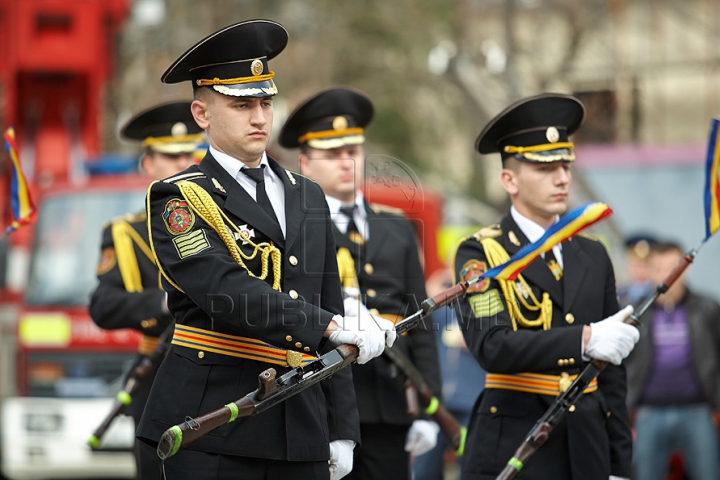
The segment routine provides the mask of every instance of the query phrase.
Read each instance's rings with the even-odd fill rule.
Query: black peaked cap
[[[300,137],[310,131],[320,131],[324,129],[331,129],[333,125],[333,119],[339,116],[345,117],[348,127],[358,127],[363,128],[369,124],[374,114],[374,108],[370,99],[363,93],[357,90],[345,87],[334,87],[321,92],[304,101],[290,114],[281,131],[279,142],[284,148],[296,148],[301,146]]]

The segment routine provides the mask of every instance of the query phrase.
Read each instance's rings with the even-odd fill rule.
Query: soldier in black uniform
[[[98,267],[99,285],[92,295],[89,308],[91,316],[97,325],[105,329],[131,328],[143,333],[137,358],[133,368],[154,351],[157,346],[159,335],[174,321],[166,305],[166,295],[160,286],[159,273],[149,246],[145,211],[113,220],[103,231],[101,258]],[[194,154],[203,140],[204,135],[193,119],[189,102],[175,102],[154,107],[137,115],[126,124],[121,133],[124,138],[134,141],[141,141],[145,150],[140,162],[141,169],[153,180],[159,180],[184,170],[195,162]],[[154,370],[147,373],[126,412],[134,418],[137,427],[154,377]]]
[[[338,261],[342,270],[342,252],[349,252],[350,270],[357,272],[359,291],[346,288],[345,311],[358,311],[357,293],[361,294],[364,305],[360,305],[361,313],[385,317],[395,322],[418,310],[419,304],[426,296],[423,272],[420,262],[415,231],[400,211],[368,203],[359,188],[364,178],[364,130],[374,114],[372,102],[362,93],[346,88],[330,88],[303,102],[290,116],[281,132],[280,143],[287,148],[300,148],[299,163],[301,172],[316,181],[324,190],[333,220],[333,232],[339,251]],[[408,413],[403,384],[396,367],[383,358],[378,358],[365,365],[353,365],[353,375],[360,416],[362,445],[355,449],[354,470],[347,478],[360,479],[409,478],[409,461],[407,449],[418,455],[435,446],[438,430],[437,424],[424,420],[414,420]],[[412,360],[421,371],[434,394],[439,397],[441,388],[436,347],[432,332],[422,325],[400,339],[396,346]]]
[[[611,363],[589,387],[544,444],[517,475],[517,479],[602,480],[630,477],[632,439],[625,405],[626,375],[622,362],[638,340],[638,330],[621,322],[632,313],[632,306],[619,311],[612,263],[603,245],[595,238],[581,234],[533,261],[515,281],[484,280],[470,287],[458,310],[468,348],[487,372],[485,389],[477,401],[468,434],[462,469],[463,480],[491,480],[502,470],[535,423],[591,357]],[[544,94],[518,101],[499,114],[483,129],[475,145],[480,154],[501,153],[503,161],[501,181],[512,202],[511,212],[497,225],[481,229],[460,244],[455,261],[456,276],[467,281],[514,255],[520,248],[537,239],[566,211],[574,151],[568,137],[581,125],[585,108],[575,96]]]
[[[252,20],[230,25],[200,41],[175,61],[162,77],[164,83],[191,81],[194,88],[193,116],[206,132],[210,148],[202,163],[150,187],[147,198],[150,244],[160,267],[169,307],[177,322],[170,350],[157,375],[137,433],[145,450],[153,451],[163,432],[171,426],[216,409],[256,389],[258,374],[271,367],[280,375],[342,342],[359,346],[361,364],[378,355],[396,338],[390,321],[369,322],[362,318],[342,317],[343,305],[328,208],[319,185],[284,169],[265,153],[273,120],[273,97],[277,92],[268,63],[286,47],[287,33],[281,25],[267,20]],[[353,442],[359,441],[358,417],[350,369],[345,369],[262,413],[220,428],[163,462],[165,479],[320,479],[339,478],[351,468]]]

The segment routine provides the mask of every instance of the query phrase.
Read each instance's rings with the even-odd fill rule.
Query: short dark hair
[[[654,243],[650,245],[650,252],[653,253],[664,254],[672,251],[676,251],[682,254],[683,250],[679,243],[671,241],[660,241]]]

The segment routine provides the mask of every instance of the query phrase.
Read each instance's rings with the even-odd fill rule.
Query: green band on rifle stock
[[[519,471],[523,468],[523,464],[520,460],[515,457],[513,457],[508,461],[508,465],[512,467],[516,470]]]
[[[123,390],[124,391],[119,391],[116,397],[119,402],[124,405],[130,405],[132,402],[132,397],[130,394]]]
[[[432,397],[432,398],[429,404],[425,409],[425,413],[429,415],[432,415],[436,413],[438,409],[440,404],[439,400],[435,397]]]
[[[89,446],[93,449],[95,449],[99,448],[100,444],[100,440],[94,435],[92,435],[88,440],[87,442]]]
[[[463,426],[461,426],[460,431],[461,433],[459,445],[458,449],[456,451],[456,455],[458,456],[462,456],[463,454],[467,436],[467,428]]]
[[[231,412],[231,417],[227,423],[231,423],[236,420],[237,417],[239,412],[237,405],[234,404],[236,403],[230,403],[226,405],[225,406],[229,408]]]
[[[167,431],[174,433],[174,439],[173,447],[169,455],[168,454],[168,458],[174,455],[179,451],[182,441],[183,434],[181,428],[176,425],[172,427]]]

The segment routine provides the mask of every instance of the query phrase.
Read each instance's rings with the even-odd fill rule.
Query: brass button
[[[367,275],[372,275],[374,271],[374,268],[372,264],[368,263],[367,262],[364,266],[364,270]]]
[[[375,290],[373,289],[368,289],[366,293],[368,297],[375,298],[377,294]]]
[[[564,363],[563,359],[559,359],[557,362],[558,366],[562,367],[563,365],[564,367]]]
[[[147,329],[147,328],[151,328],[156,326],[158,322],[155,318],[149,318],[151,319],[142,320],[141,323],[142,328]]]
[[[379,316],[380,314],[379,310],[375,308],[373,308],[369,310],[370,315]]]
[[[291,298],[296,299],[298,298],[298,293],[294,290],[290,290],[288,293]]]
[[[310,352],[310,347],[304,347],[303,351],[304,350],[306,352]]]
[[[286,341],[290,342],[294,339],[289,335],[288,335],[285,337]]]
[[[294,266],[297,265],[298,261],[297,257],[296,257],[293,255],[291,255],[288,260],[289,260],[289,263]]]
[[[575,364],[575,360],[576,359],[573,358],[569,359],[569,363],[570,365],[574,365]]]
[[[496,406],[491,406],[490,409],[490,413],[493,414],[497,413],[498,409]]]
[[[611,415],[611,413],[609,410],[606,415],[608,419]]]
[[[570,324],[574,323],[575,319],[573,314],[572,313],[568,313],[567,315],[566,313],[565,319],[568,324]]]
[[[300,342],[296,342],[295,345],[298,348],[302,348],[302,343]]]
[[[575,405],[571,405],[569,408],[569,412],[573,413],[576,409]]]
[[[203,359],[205,357],[205,353],[203,351],[199,351],[197,355],[198,355],[198,358]]]

